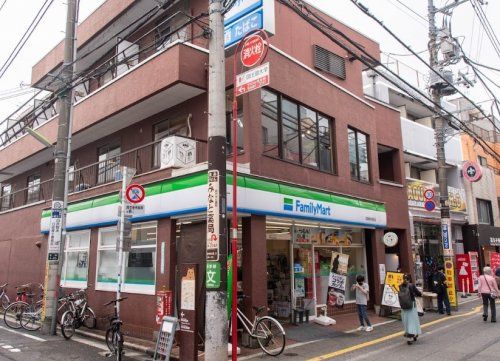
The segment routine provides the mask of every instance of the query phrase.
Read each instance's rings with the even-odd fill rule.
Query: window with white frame
[[[66,234],[64,256],[64,260],[61,278],[61,287],[81,288],[87,286],[88,268],[90,237],[90,230],[85,230],[83,231],[79,231],[69,232]]]
[[[148,222],[144,223],[133,224],[132,231],[132,247],[131,252],[124,252],[124,282],[122,288],[123,292],[151,294],[154,294],[155,288],[156,252],[157,226],[157,222]],[[112,291],[116,290],[118,267],[118,253],[116,250],[116,241],[118,234],[116,227],[99,229],[99,238],[96,279],[96,289],[101,290],[108,290]]]

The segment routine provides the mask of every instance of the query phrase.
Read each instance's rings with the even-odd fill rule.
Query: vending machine
[[[479,257],[478,252],[468,252],[470,259],[472,278],[473,288],[473,292],[477,292],[479,283],[480,270],[479,269]]]

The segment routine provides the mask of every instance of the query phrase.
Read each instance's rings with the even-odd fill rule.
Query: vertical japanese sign
[[[180,307],[179,314],[180,336],[180,342],[184,346],[180,348],[180,360],[197,360],[197,339],[198,335],[197,320],[197,300],[199,303],[197,285],[198,264],[188,264],[182,263],[179,268],[180,278]]]
[[[327,305],[332,306],[343,307],[345,300],[345,292],[346,288],[347,274],[349,255],[336,252],[332,252],[332,256],[330,268],[330,273],[328,286],[327,299]]]
[[[63,201],[53,201],[52,204],[50,227],[48,241],[48,261],[58,262],[60,254],[60,246],[62,235],[62,227],[63,205]]]
[[[441,220],[441,232],[442,240],[443,252],[444,256],[453,256],[453,249],[451,237],[451,220],[448,218],[444,218],[442,219]]]
[[[447,290],[450,303],[453,306],[457,306],[457,302],[455,285],[454,268],[453,261],[450,259],[446,259],[444,262],[445,273],[447,284]]]
[[[206,261],[219,261],[219,237],[220,233],[219,216],[220,212],[219,195],[219,170],[210,170],[208,173],[208,191],[207,214],[207,223],[206,256]]]

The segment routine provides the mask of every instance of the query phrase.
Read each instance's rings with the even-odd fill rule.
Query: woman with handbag
[[[483,320],[487,322],[488,316],[488,304],[491,309],[491,322],[496,322],[496,311],[495,300],[500,294],[500,292],[495,279],[491,274],[492,272],[490,267],[483,267],[483,275],[479,277],[478,296],[482,297],[483,303]]]

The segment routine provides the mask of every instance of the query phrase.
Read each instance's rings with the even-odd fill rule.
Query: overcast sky
[[[61,0],[54,0],[52,5],[23,49],[8,70],[0,80],[0,122],[29,98],[29,94],[8,98],[19,93],[13,93],[13,89],[19,91],[20,84],[30,84],[31,67],[58,43],[64,36],[66,12],[66,3]],[[362,3],[416,51],[426,50],[427,44],[428,24],[414,13],[426,18],[427,0],[363,0]],[[453,36],[463,39],[463,48],[469,57],[481,63],[500,68],[500,61],[473,12],[471,5],[468,1],[455,10],[452,19]],[[44,2],[44,0],[7,0],[0,12],[0,36],[1,40],[0,55],[0,65],[4,63]],[[348,0],[308,0],[313,4],[345,23],[369,36],[381,44],[381,50],[388,53],[403,54],[409,53]],[[491,0],[489,4],[483,7],[497,35],[500,36],[500,0]],[[80,0],[80,22],[105,1],[103,0]],[[477,84],[473,90],[461,89],[477,102],[492,98],[486,94],[481,85]],[[425,66],[409,56],[398,56],[397,59],[427,74]],[[487,75],[500,84],[500,72],[482,69]],[[494,89],[500,98],[499,88],[490,83],[490,88]],[[445,0],[436,0],[436,5],[444,6]],[[428,55],[425,51],[421,56],[428,60]],[[415,13],[404,7],[401,2],[411,8]],[[457,68],[467,69],[463,64]],[[401,63],[400,69],[406,69]],[[1,7],[4,0],[0,0]]]

